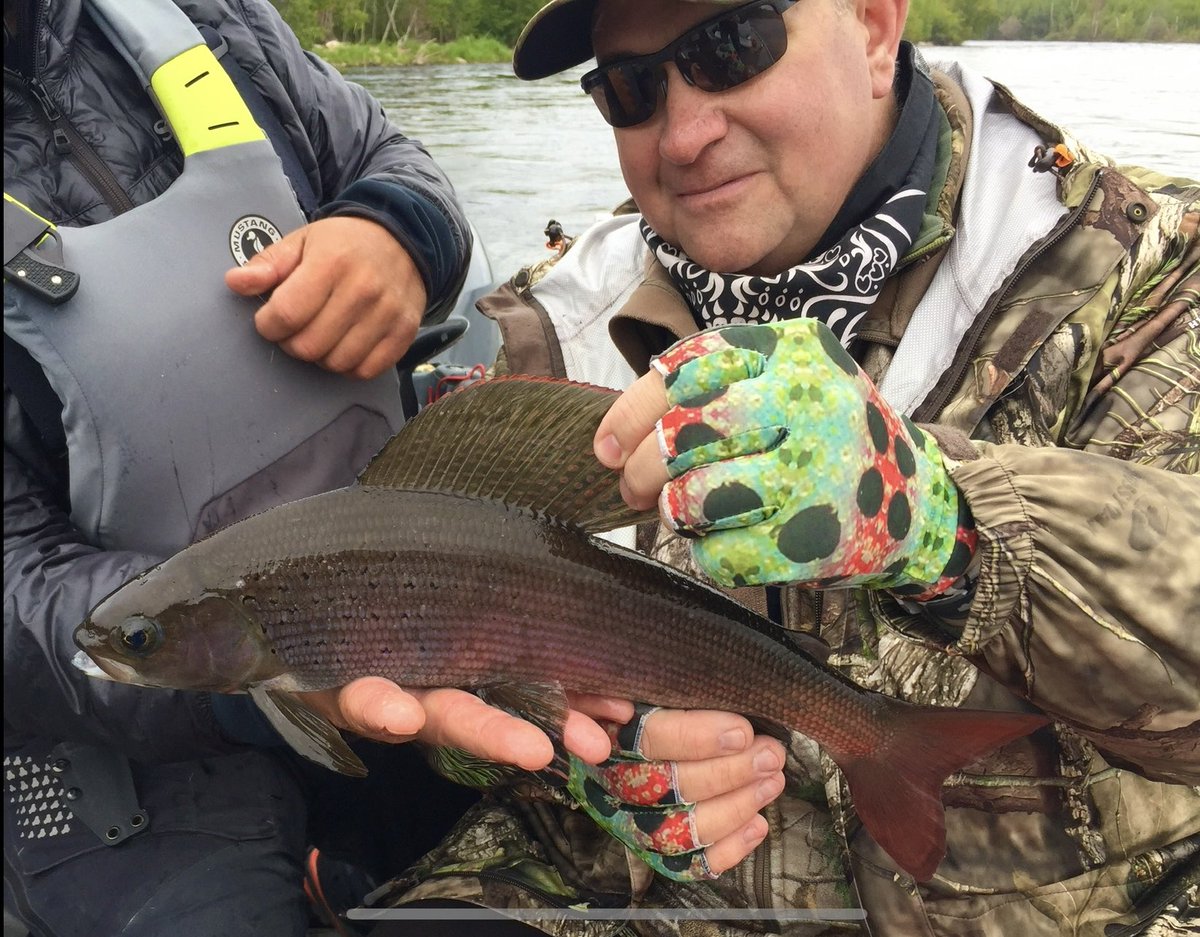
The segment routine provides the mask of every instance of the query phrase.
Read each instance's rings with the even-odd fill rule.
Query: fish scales
[[[239,592],[241,604],[259,621],[280,660],[302,690],[325,689],[368,674],[387,676],[403,686],[478,686],[498,682],[537,683],[553,680],[577,691],[646,698],[660,705],[733,709],[807,732],[835,750],[853,752],[875,745],[886,730],[869,695],[825,673],[795,651],[745,625],[753,616],[714,590],[698,587],[662,566],[509,505],[476,502],[441,493],[350,489],[267,512],[192,548],[208,588]]]

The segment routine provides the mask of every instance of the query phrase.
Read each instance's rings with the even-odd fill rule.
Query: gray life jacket
[[[42,368],[63,406],[72,520],[90,542],[109,549],[130,549],[166,556],[219,527],[285,501],[348,484],[404,420],[394,370],[370,382],[356,381],[298,361],[258,335],[252,318],[261,301],[237,296],[223,284],[225,271],[306,222],[275,152],[197,29],[174,4],[160,0],[88,0],[89,13],[142,79],[178,139],[185,156],[182,174],[159,197],[105,222],[82,228],[58,228],[5,195],[5,335],[22,345]]]

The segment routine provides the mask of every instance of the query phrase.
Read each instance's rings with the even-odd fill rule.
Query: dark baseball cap
[[[551,0],[532,17],[518,38],[514,49],[513,68],[517,77],[526,80],[535,80],[559,73],[587,61],[593,57],[591,26],[598,0]],[[746,0],[704,0],[713,3],[740,4]]]

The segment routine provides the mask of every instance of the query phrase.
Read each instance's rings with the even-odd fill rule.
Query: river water
[[[409,67],[350,71],[346,75],[371,90],[407,134],[422,141],[452,179],[484,244],[496,278],[506,278],[521,265],[545,256],[543,230],[550,217],[560,221],[568,233],[576,234],[625,198],[611,133],[577,83],[586,66],[540,82],[519,82],[506,64]],[[931,62],[952,58],[1008,86],[1037,113],[1070,129],[1086,143],[1114,157],[1192,176],[1200,176],[1200,91],[1195,80],[1200,44],[1169,44],[973,42],[960,47],[926,47],[921,50]]]

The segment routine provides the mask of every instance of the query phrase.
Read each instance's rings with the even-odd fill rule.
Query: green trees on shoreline
[[[1200,0],[912,0],[906,36],[914,41],[953,45],[971,39],[1114,41],[1200,41]],[[332,40],[360,44],[385,45],[399,42],[419,46],[428,42],[443,44],[472,37],[484,37],[511,48],[525,23],[545,0],[271,0],[307,47]]]
[[[310,46],[333,39],[343,42],[377,44],[432,41],[441,45],[466,37],[489,37],[511,48],[525,24],[546,0],[271,0],[304,44]]]
[[[912,0],[906,35],[913,40],[945,44],[955,44],[971,39],[1095,41],[1192,42],[1200,40],[1200,0]]]

